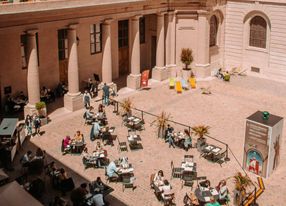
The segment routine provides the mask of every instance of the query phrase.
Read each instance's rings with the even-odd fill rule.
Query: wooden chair
[[[182,176],[183,168],[175,168],[173,164],[173,161],[171,161],[171,171],[172,169],[171,179],[174,178],[181,178]]]
[[[172,76],[169,80],[169,87],[170,89],[174,89],[175,85],[175,78],[172,78]]]
[[[118,151],[120,152],[127,151],[128,153],[128,149],[127,144],[126,142],[120,142],[119,138],[117,138],[118,142]]]
[[[177,93],[182,93],[183,87],[182,89],[182,85],[180,81],[176,81],[176,89]]]
[[[197,186],[199,186],[199,182],[201,182],[207,180],[207,177],[205,176],[200,176],[202,177],[198,177],[196,178],[197,182]]]

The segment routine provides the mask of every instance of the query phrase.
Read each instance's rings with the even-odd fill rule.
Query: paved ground
[[[211,126],[210,135],[227,143],[241,164],[243,152],[245,118],[258,110],[266,110],[271,113],[286,117],[286,95],[285,84],[278,83],[267,80],[250,77],[233,77],[229,83],[218,80],[199,82],[198,87],[211,85],[212,95],[202,95],[198,89],[176,94],[175,90],[169,90],[167,82],[159,83],[153,82],[151,89],[129,93],[121,89],[118,99],[122,99],[128,96],[133,100],[134,106],[154,114],[159,114],[162,110],[170,113],[173,120],[189,125],[205,124]],[[141,132],[142,142],[144,149],[130,152],[118,153],[116,142],[114,147],[106,146],[111,161],[122,156],[127,156],[134,167],[137,187],[134,191],[127,189],[123,192],[121,184],[110,183],[115,190],[113,196],[128,205],[141,206],[154,205],[160,205],[149,186],[149,176],[160,169],[164,171],[166,178],[170,180],[170,163],[172,159],[177,167],[183,159],[184,154],[193,154],[197,163],[199,176],[206,176],[210,179],[213,186],[217,185],[220,180],[230,177],[242,169],[230,154],[231,161],[221,166],[210,162],[200,157],[195,148],[187,153],[180,149],[170,149],[162,139],[157,138],[156,128],[149,125],[155,119],[147,114],[144,118],[146,122],[145,130]],[[45,134],[40,137],[36,137],[31,140],[32,143],[46,150],[49,155],[87,180],[93,180],[98,176],[104,177],[104,169],[84,169],[80,156],[62,155],[60,149],[62,138],[66,135],[73,135],[77,129],[84,133],[88,149],[92,150],[95,144],[89,141],[90,126],[85,126],[82,116],[83,110],[72,113],[59,109],[51,114],[51,123],[44,127]],[[261,206],[281,206],[286,200],[285,194],[286,190],[285,178],[286,170],[286,150],[282,149],[286,146],[286,129],[284,125],[284,133],[282,141],[281,160],[279,168],[265,181],[266,191],[258,201]],[[121,117],[112,113],[114,107],[108,107],[107,112],[109,124],[116,127],[116,133],[121,141],[126,141],[127,130],[122,124]],[[177,179],[172,179],[171,184],[174,188],[176,197],[175,201],[178,206],[182,205],[183,195],[192,189],[185,187],[181,188],[181,182]],[[229,189],[234,188],[231,177],[227,182]],[[176,130],[184,130],[181,126],[173,125]],[[209,140],[208,142],[223,146]],[[99,103],[93,103],[96,108]]]

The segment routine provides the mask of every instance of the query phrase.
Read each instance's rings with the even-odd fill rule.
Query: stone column
[[[106,19],[102,25],[102,45],[103,49],[102,54],[102,82],[105,83],[109,84],[112,83],[112,59],[111,40],[111,23],[112,19]]]
[[[27,114],[32,114],[36,112],[35,105],[36,103],[40,102],[40,88],[39,75],[38,58],[36,40],[36,36],[37,30],[29,30],[25,33],[27,33],[27,54],[28,70],[27,79],[28,99],[28,103],[25,107],[24,112],[25,116]]]
[[[142,16],[136,15],[138,16],[134,16],[131,20],[131,65],[131,74],[128,75],[127,80],[127,87],[131,88],[132,89],[139,89],[140,87],[140,81],[141,77],[140,68],[140,47],[139,28],[139,18]]]
[[[200,41],[198,41],[198,50],[197,59],[195,59],[196,65],[195,64],[196,67],[195,72],[197,77],[202,78],[203,78],[207,77],[211,75],[210,69],[209,44],[209,38],[210,26],[208,20],[208,12],[204,10],[199,10],[198,13],[198,35],[200,39]]]
[[[167,14],[167,23],[166,42],[166,68],[169,72],[169,76],[174,77],[176,77],[176,35],[176,12],[174,11],[169,11]]]
[[[168,78],[168,74],[166,69],[165,66],[165,44],[164,19],[164,13],[158,13],[157,16],[157,39],[156,58],[156,65],[154,69],[153,67],[152,74],[152,78],[160,81],[164,80]]]
[[[73,25],[69,25],[68,32],[68,45],[69,49],[68,68],[68,92],[64,97],[64,107],[71,111],[75,111],[80,109],[83,108],[83,103],[81,94],[79,90],[79,73],[78,62],[77,43],[77,39],[76,28],[77,24],[71,24]]]

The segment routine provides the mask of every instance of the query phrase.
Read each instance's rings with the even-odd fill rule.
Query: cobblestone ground
[[[179,95],[173,90],[169,90],[167,82],[159,83],[153,83],[150,90],[145,90],[133,92],[122,92],[116,99],[121,100],[127,97],[131,98],[136,108],[155,114],[165,111],[171,114],[173,120],[192,126],[199,124],[210,125],[210,135],[228,144],[240,163],[242,162],[245,127],[245,118],[258,110],[266,111],[281,116],[286,117],[286,84],[250,77],[233,77],[229,83],[216,80],[198,82],[198,89],[186,91]],[[154,121],[154,117],[147,115],[143,115],[146,122],[145,129],[141,133],[143,150],[131,151],[119,153],[117,149],[117,140],[114,147],[106,146],[109,159],[113,160],[126,155],[134,167],[137,187],[134,191],[127,189],[123,192],[121,183],[109,183],[115,189],[112,195],[127,205],[141,206],[162,205],[156,198],[149,186],[149,176],[160,169],[164,171],[166,178],[170,180],[175,192],[175,201],[178,206],[183,205],[183,196],[192,189],[181,185],[181,181],[177,179],[170,179],[171,169],[170,162],[173,161],[175,166],[179,166],[185,154],[192,154],[196,163],[199,176],[207,176],[215,187],[221,179],[229,178],[227,182],[229,189],[233,188],[231,176],[242,169],[230,153],[230,162],[221,165],[212,163],[200,157],[196,149],[192,149],[187,152],[178,148],[171,148],[161,139],[157,138],[157,130],[149,124]],[[100,175],[104,180],[104,169],[84,169],[81,156],[71,155],[62,155],[60,148],[63,137],[67,135],[73,136],[76,130],[82,130],[90,152],[94,149],[96,143],[89,140],[90,126],[84,125],[83,110],[72,113],[60,109],[51,114],[51,122],[42,128],[46,133],[40,137],[33,138],[31,142],[45,150],[50,155],[86,179],[91,181]],[[280,165],[270,178],[264,180],[266,189],[258,201],[261,206],[280,206],[285,202],[286,184],[285,178],[286,170],[286,158],[285,141],[286,128],[284,125]],[[127,129],[122,124],[121,117],[114,114],[111,105],[107,109],[108,125],[116,127],[115,133],[121,141],[127,141]],[[199,88],[211,86],[212,95],[202,95]],[[173,125],[176,130],[183,130],[183,126]],[[99,102],[93,102],[94,107],[97,108]],[[218,142],[207,141],[223,147]],[[256,180],[253,175],[251,179]]]

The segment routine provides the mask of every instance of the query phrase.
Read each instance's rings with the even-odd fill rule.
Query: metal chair
[[[214,155],[213,160],[213,162],[221,164],[219,165],[221,166],[225,161],[225,159],[227,151],[224,151],[224,152],[217,154],[219,155]]]
[[[172,172],[171,179],[174,178],[181,178],[182,176],[183,168],[175,168],[172,160],[171,163],[171,168]]]
[[[132,178],[135,178],[129,175],[123,175],[122,178],[122,187],[123,193],[125,188],[130,188],[134,189],[134,179]]]
[[[193,162],[193,160],[194,156],[192,155],[184,155],[184,162]]]
[[[162,197],[163,202],[164,206],[167,206],[174,205],[173,200],[175,197],[174,198],[174,193],[169,193],[171,194],[164,194]]]
[[[188,186],[192,188],[193,188],[194,180],[195,180],[197,175],[196,176],[196,172],[187,172],[189,171],[185,172],[187,171],[183,172],[182,177],[182,183],[181,187],[183,188],[183,186]]]
[[[128,151],[127,143],[125,142],[120,142],[119,138],[117,138],[118,142],[118,151],[120,152],[124,151]]]

